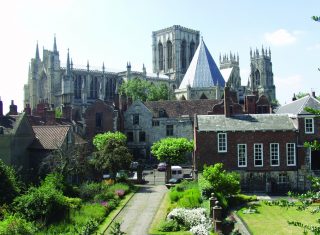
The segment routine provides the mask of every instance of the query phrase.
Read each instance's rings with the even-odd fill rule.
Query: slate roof
[[[144,105],[152,112],[154,117],[159,117],[159,112],[161,109],[165,110],[166,116],[166,117],[173,118],[180,117],[183,115],[188,115],[192,118],[193,118],[194,114],[206,114],[211,110],[214,105],[219,103],[221,101],[219,100],[210,100],[205,99],[201,100],[182,100],[176,101],[178,100],[166,101],[152,101],[144,102]]]
[[[56,126],[49,126],[45,125],[47,126],[34,126],[32,127],[35,134],[36,139],[31,146],[31,148],[36,149],[41,149],[52,150],[57,149],[62,146],[62,145],[67,137],[67,134],[70,128],[71,127],[66,125]]]
[[[297,130],[288,114],[252,114],[250,115],[238,115],[226,118],[224,115],[198,115],[197,118],[198,130],[201,131],[271,131],[275,130],[284,131]]]
[[[282,106],[275,112],[278,114],[285,114],[304,115],[309,115],[311,114],[307,112],[303,109],[306,107],[309,107],[320,110],[320,102],[312,96],[310,95],[306,95],[308,96],[303,97],[288,104]]]
[[[195,53],[188,69],[178,89],[186,89],[189,84],[191,88],[202,88],[213,87],[218,85],[221,87],[225,87],[225,81],[218,68],[215,62],[205,44],[202,38],[198,47]]]
[[[21,115],[9,115],[1,116],[0,119],[0,127],[2,127],[3,133],[4,134],[14,134],[24,114],[19,114]]]

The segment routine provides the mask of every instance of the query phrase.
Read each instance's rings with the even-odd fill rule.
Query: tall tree
[[[149,101],[168,100],[169,96],[169,91],[168,87],[164,84],[160,84],[156,85],[148,81],[139,78],[135,78],[127,81],[122,84],[119,90],[120,90],[120,94],[124,94],[130,97],[134,100]]]
[[[185,158],[186,153],[189,153],[193,151],[194,146],[193,141],[189,141],[188,139],[184,138],[177,138],[169,137],[160,140],[154,143],[151,148],[151,153],[155,156],[156,156],[159,161],[165,161],[167,164],[167,174],[166,181],[170,180],[171,174],[171,164],[178,164],[183,162]]]
[[[116,173],[120,170],[125,169],[129,169],[132,160],[132,156],[127,148],[126,143],[127,138],[123,133],[119,132],[111,133],[113,132],[108,132],[96,135],[93,140],[93,143],[97,150],[93,155],[92,162],[96,169],[101,172],[108,171],[110,172],[112,177],[115,177]]]

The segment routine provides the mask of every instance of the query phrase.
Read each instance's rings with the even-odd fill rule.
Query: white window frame
[[[227,152],[227,133],[218,133],[217,136],[217,142],[218,152],[221,153]],[[224,142],[224,144],[221,140],[220,142],[220,135],[223,138]],[[225,144],[224,145],[224,146],[221,145]]]
[[[287,164],[289,166],[296,166],[296,147],[295,143],[288,143],[286,144],[286,148]],[[293,163],[289,164],[289,157],[293,157]],[[288,156],[292,154],[293,154],[293,156]],[[290,148],[290,145],[294,145],[292,146]]]
[[[314,119],[312,118],[306,118],[304,119],[305,125],[305,133],[308,134],[314,134]],[[311,123],[307,123],[307,121],[310,121],[311,119]],[[307,126],[311,124],[311,127]]]
[[[247,167],[247,145],[245,144],[238,144],[237,147],[238,163],[238,167]],[[241,156],[240,147],[244,147],[244,156]],[[243,160],[245,164],[241,165],[240,164],[240,160],[242,162]],[[241,159],[242,158],[244,159]]]
[[[254,166],[257,167],[263,167],[263,144],[261,143],[255,143],[254,146]],[[260,159],[255,158],[257,157],[258,151],[256,150],[256,146],[260,146],[261,148],[261,156],[258,156],[262,158]],[[256,160],[261,160],[261,165],[257,165],[256,162]]]
[[[279,143],[270,143],[270,165],[273,166],[280,166],[280,160],[279,147]],[[272,164],[272,160],[277,160],[272,158],[275,156],[276,158],[277,156],[278,164]],[[277,152],[273,152],[272,146],[274,145],[277,146]]]

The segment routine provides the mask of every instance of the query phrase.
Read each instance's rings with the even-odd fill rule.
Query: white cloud
[[[304,91],[304,87],[305,83],[304,84],[304,79],[301,75],[297,74],[296,75],[292,75],[285,77],[280,77],[276,76],[275,75],[274,80],[276,87],[276,95],[278,100],[282,105],[286,103],[291,101],[292,98],[294,93],[298,93],[300,91]]]
[[[279,29],[275,31],[270,33],[265,33],[264,37],[265,41],[271,44],[276,46],[280,46],[289,45],[295,43],[297,40],[297,35],[301,34],[301,31],[296,31],[292,32],[292,33],[284,29]]]

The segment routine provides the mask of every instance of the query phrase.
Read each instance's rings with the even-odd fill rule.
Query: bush
[[[159,228],[158,230],[164,232],[172,232],[179,231],[180,229],[180,227],[178,223],[176,222],[178,221],[172,220],[165,220],[160,223]]]
[[[171,188],[174,190],[170,190],[170,193],[169,194],[171,202],[175,202],[179,201],[179,200],[183,195],[184,194],[180,192],[175,190],[175,188]]]
[[[36,231],[36,226],[31,222],[29,222],[24,219],[16,214],[12,214],[14,215],[6,215],[4,219],[1,221],[0,222],[0,234],[3,235],[13,235],[11,234],[20,235],[31,235],[35,233]]]
[[[0,196],[0,205],[4,204],[8,204],[12,202],[15,197],[20,194],[21,188],[21,184],[18,180],[18,178],[14,169],[10,166],[7,166],[0,158],[0,187],[1,191]]]
[[[230,196],[228,199],[228,200],[229,207],[234,207],[244,204],[248,202],[255,201],[257,201],[257,196],[253,195],[255,196],[250,196],[242,194],[238,194],[236,195]]]
[[[86,182],[82,184],[79,189],[80,198],[86,201],[90,201],[90,200],[94,199],[95,195],[100,194],[100,193],[102,190],[102,188],[101,183]]]
[[[121,183],[117,183],[115,184],[110,186],[109,189],[111,191],[115,192],[117,190],[123,190],[125,193],[126,194],[130,192],[131,190],[129,185],[127,184]]]
[[[178,202],[178,207],[189,208],[196,208],[201,206],[202,200],[200,192],[198,189],[192,188],[194,189],[189,189],[184,192]]]

